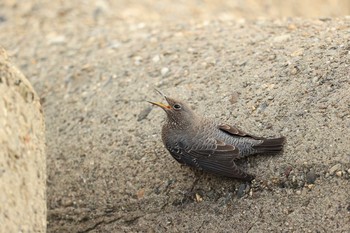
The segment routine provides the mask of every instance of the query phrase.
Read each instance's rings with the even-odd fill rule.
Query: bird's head
[[[167,101],[167,105],[160,102],[148,102],[150,103],[161,108],[165,111],[167,115],[168,123],[172,124],[175,128],[176,126],[180,127],[184,127],[189,126],[194,124],[197,116],[196,115],[189,105],[188,105],[182,101],[171,98],[166,96],[161,92],[157,90],[157,92],[161,94],[165,99]]]

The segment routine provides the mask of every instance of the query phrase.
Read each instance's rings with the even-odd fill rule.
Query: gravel
[[[226,20],[202,17],[183,20],[183,15],[176,19],[163,21],[154,11],[142,11],[143,4],[130,8],[120,11],[123,5],[101,1],[97,4],[56,3],[43,1],[33,7],[30,2],[16,8],[6,5],[5,21],[1,23],[0,39],[17,65],[30,80],[41,97],[46,118],[48,186],[48,232],[134,232],[138,231],[173,232],[224,232],[228,230],[238,232],[349,232],[349,181],[346,175],[325,177],[328,173],[344,170],[331,168],[336,165],[348,169],[350,114],[349,38],[350,20],[346,18],[323,20],[292,19],[282,20]],[[237,124],[242,129],[261,136],[286,136],[287,142],[283,154],[275,156],[258,156],[242,161],[242,167],[258,177],[243,199],[233,194],[241,185],[240,181],[204,174],[196,185],[195,196],[186,197],[198,175],[193,171],[176,163],[163,147],[159,136],[164,115],[160,110],[149,111],[147,100],[160,100],[153,88],[159,88],[168,95],[185,100],[199,112],[232,124]],[[319,176],[311,189],[304,185],[315,178],[306,173],[312,169]]]

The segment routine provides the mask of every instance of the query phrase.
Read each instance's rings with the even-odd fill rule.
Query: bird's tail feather
[[[279,138],[267,139],[263,139],[263,142],[260,144],[254,146],[254,147],[257,151],[257,153],[276,153],[280,152],[283,148],[283,144],[285,143],[285,137],[281,137]]]

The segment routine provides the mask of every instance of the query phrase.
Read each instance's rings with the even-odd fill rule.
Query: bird
[[[236,166],[236,161],[256,154],[276,154],[283,150],[283,146],[285,142],[285,137],[271,138],[258,137],[247,133],[235,126],[202,116],[193,111],[189,105],[183,101],[168,97],[158,90],[156,90],[159,94],[163,96],[167,103],[155,102],[147,101],[152,104],[159,107],[165,111],[167,117],[165,123],[162,127],[161,137],[164,145],[174,159],[181,164],[196,168],[203,171],[217,174],[218,175],[251,182],[256,176],[248,173]]]

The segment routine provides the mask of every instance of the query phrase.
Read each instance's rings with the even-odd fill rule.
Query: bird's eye
[[[177,104],[174,104],[173,107],[175,110],[180,110],[181,109],[181,105]]]

